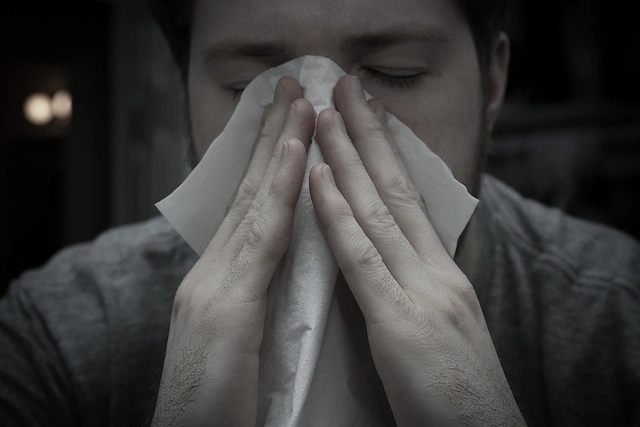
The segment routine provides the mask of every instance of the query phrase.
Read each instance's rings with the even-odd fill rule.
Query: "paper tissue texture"
[[[290,246],[271,281],[265,331],[260,353],[258,425],[281,426],[378,425],[382,423],[365,373],[334,292],[339,270],[317,223],[309,192],[308,175],[312,166],[324,160],[314,136],[308,154],[306,175],[295,213]],[[316,56],[304,56],[263,72],[248,85],[225,129],[212,143],[198,165],[173,193],[157,204],[158,209],[198,254],[202,254],[224,218],[226,208],[242,177],[260,129],[264,107],[272,101],[276,84],[282,76],[293,76],[303,87],[305,96],[319,113],[326,108],[335,108],[332,101],[334,85],[345,72],[330,59]],[[454,255],[458,238],[470,219],[478,201],[453,176],[449,168],[405,125],[387,112],[388,125],[413,181],[423,197],[435,229],[449,254]]]

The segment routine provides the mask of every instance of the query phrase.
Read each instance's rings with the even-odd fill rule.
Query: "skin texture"
[[[291,77],[282,78],[271,106],[265,111],[264,122],[253,156],[227,216],[205,253],[180,285],[175,300],[154,425],[254,425],[256,420],[259,353],[271,277],[289,242],[292,217],[304,174],[305,152],[314,130],[327,163],[314,166],[310,176],[310,188],[315,210],[344,277],[363,314],[373,360],[398,425],[524,425],[494,349],[475,293],[468,278],[473,272],[475,234],[466,230],[457,264],[447,254],[429,222],[423,202],[394,151],[394,142],[384,122],[384,107],[404,122],[450,166],[456,178],[472,189],[476,188],[484,141],[502,103],[508,59],[508,42],[505,35],[498,36],[488,74],[491,90],[482,94],[481,76],[470,30],[454,3],[444,0],[412,0],[389,2],[381,0],[331,1],[248,0],[231,2],[197,1],[193,24],[188,95],[193,139],[199,157],[223,128],[237,104],[236,92],[260,72],[299,56],[313,53],[331,58],[351,74],[340,79],[334,90],[336,109],[323,110],[317,117],[298,83]],[[406,42],[390,46],[354,50],[342,49],[345,39],[362,33],[379,34],[394,28],[427,30],[438,37],[426,43]],[[212,57],[210,47],[222,43],[280,41],[290,46],[285,53],[234,58]],[[392,75],[421,74],[415,86],[403,88],[386,86],[367,73],[372,69]],[[366,102],[363,96],[362,86],[377,99]]]
[[[387,130],[381,105],[372,107],[365,99],[356,77],[347,76],[338,82],[335,90],[336,110],[325,110],[319,114],[317,126],[319,144],[328,163],[314,166],[310,176],[311,193],[315,209],[340,268],[364,316],[373,359],[398,425],[522,425],[523,421],[501,368],[472,285],[444,249],[424,212],[420,196],[393,152],[393,141]]]
[[[288,246],[295,204],[299,195],[305,168],[306,149],[313,133],[315,113],[308,100],[300,99],[303,90],[293,78],[286,78],[277,86],[273,104],[265,111],[262,130],[256,142],[256,148],[245,176],[223,222],[202,256],[180,285],[175,296],[162,378],[152,426],[255,425],[257,406],[259,350],[262,339],[267,303],[267,288],[278,263]],[[292,103],[296,107],[290,117]],[[288,149],[282,150],[286,140]]]
[[[193,21],[188,83],[191,129],[198,158],[202,157],[211,141],[221,132],[234,110],[238,100],[232,89],[242,88],[262,71],[300,56],[309,54],[329,57],[349,73],[359,76],[365,89],[375,98],[383,102],[388,111],[396,116],[448,164],[457,180],[474,190],[484,135],[481,129],[483,103],[489,107],[485,120],[492,124],[501,103],[504,82],[494,84],[494,91],[484,99],[481,89],[479,65],[470,29],[454,2],[447,0],[405,0],[391,3],[384,0],[274,1],[242,0],[230,2],[197,1]],[[379,33],[391,29],[410,29],[435,32],[446,37],[448,41],[435,41],[422,44],[414,42],[377,49],[354,51],[343,49],[343,42],[350,36],[363,33]],[[205,53],[213,44],[228,40],[261,42],[279,40],[291,45],[290,51],[281,55],[229,60],[207,61]],[[368,68],[396,76],[424,73],[418,84],[410,88],[389,88],[367,73]]]

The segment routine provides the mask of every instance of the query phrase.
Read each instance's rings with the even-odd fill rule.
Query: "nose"
[[[318,44],[309,43],[308,47],[303,45],[296,49],[296,57],[299,57],[307,55],[321,56],[329,59],[336,63],[339,67],[347,73],[353,73],[355,68],[354,60],[351,56],[329,47],[317,48]]]

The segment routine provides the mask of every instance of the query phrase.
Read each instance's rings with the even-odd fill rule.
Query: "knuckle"
[[[253,200],[257,194],[258,188],[251,176],[247,176],[242,181],[236,191],[236,194],[232,197],[231,202],[226,209],[226,214],[238,214],[244,211],[244,207],[247,205],[249,200]]]
[[[250,205],[249,209],[247,213],[246,220],[253,221],[256,217],[258,212],[260,212],[266,198],[265,192],[258,190]]]
[[[247,199],[253,199],[257,193],[258,189],[257,180],[253,176],[253,174],[248,174],[241,182],[238,188],[238,193],[237,200],[239,201]]]
[[[475,290],[463,272],[453,266],[452,268],[437,268],[431,272],[433,279],[440,283],[445,284],[449,294],[463,302],[468,306],[470,306],[478,303],[477,296]]]
[[[390,199],[397,204],[404,205],[415,205],[420,206],[422,196],[418,193],[416,189],[402,172],[394,171],[385,178],[383,179],[382,190],[384,197]]]
[[[463,301],[468,305],[477,302],[477,297],[475,291],[473,287],[469,282],[465,280],[466,281],[458,286],[455,292],[459,297]]]
[[[241,218],[242,216],[246,214],[245,210],[242,204],[234,204],[232,205],[227,207],[226,211],[225,212],[225,217],[237,218]]]
[[[273,122],[272,115],[266,119],[264,126],[261,129],[258,136],[258,141],[272,140],[277,137],[279,132],[276,130],[276,126]]]
[[[384,138],[384,128],[382,124],[377,120],[371,120],[365,127],[363,136],[368,140],[372,139],[374,140]]]
[[[474,318],[478,319],[483,317],[482,310],[475,290],[471,284],[467,280],[463,285],[459,286],[456,292],[458,295],[460,300],[464,305],[469,312]]]
[[[389,210],[387,206],[383,203],[372,203],[368,208],[367,212],[365,213],[366,217],[371,224],[378,230],[382,230],[386,229],[395,228],[396,224],[395,220]]]
[[[463,324],[466,310],[462,301],[455,295],[451,295],[447,297],[440,300],[439,305],[441,312],[450,325],[454,326],[455,328],[459,328]]]
[[[392,171],[384,182],[384,187],[393,193],[406,198],[416,199],[414,192],[414,188],[410,185],[409,181],[405,175],[401,172],[397,170]]]
[[[340,167],[344,169],[345,170],[358,170],[356,169],[364,168],[364,164],[362,160],[359,155],[352,155],[354,156],[349,155],[343,160],[344,164],[345,165]]]
[[[356,271],[369,270],[374,267],[377,267],[382,261],[380,254],[373,244],[364,236],[360,236],[353,239],[353,256],[350,258],[351,262],[346,266],[349,273]]]
[[[264,211],[258,217],[248,232],[247,237],[247,243],[251,248],[258,249],[265,255],[268,260],[279,260],[289,243],[289,235],[284,227],[279,226],[281,220]]]
[[[263,215],[259,215],[256,219],[253,224],[248,231],[247,236],[247,242],[250,246],[257,247],[261,245],[267,239],[268,233],[266,221],[264,220]]]
[[[438,306],[440,311],[449,324],[459,330],[466,330],[472,319],[477,320],[482,317],[482,312],[474,290],[469,283],[468,286],[450,286],[445,294],[440,298],[438,298]]]

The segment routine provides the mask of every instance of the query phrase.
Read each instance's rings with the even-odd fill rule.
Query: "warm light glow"
[[[52,120],[53,116],[51,104],[51,99],[46,94],[40,93],[34,93],[25,100],[24,107],[24,113],[27,120],[36,125],[44,125],[48,123]]]
[[[54,95],[51,102],[51,109],[54,116],[58,119],[62,120],[66,120],[71,117],[72,109],[72,100],[71,96],[68,91],[64,90],[58,90]]]

